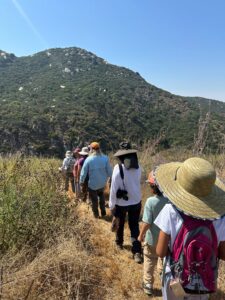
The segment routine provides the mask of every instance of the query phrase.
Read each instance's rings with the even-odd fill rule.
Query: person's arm
[[[62,169],[66,169],[67,165],[67,158],[64,158],[62,166]]]
[[[85,180],[88,173],[88,159],[86,159],[81,170],[80,179],[80,184],[83,184]]]
[[[220,259],[225,261],[225,241],[221,241],[219,244],[218,253],[219,260]]]
[[[152,199],[151,197],[147,199],[144,206],[142,221],[140,232],[139,237],[138,235],[138,240],[141,242],[143,242],[145,237],[145,235],[148,229],[150,229],[151,225],[153,222],[153,210],[152,203],[154,203],[150,200]]]
[[[80,163],[78,163],[77,172],[77,179],[79,180],[81,172],[82,167]]]
[[[156,254],[161,258],[165,257],[167,255],[168,249],[168,244],[170,239],[170,235],[169,235],[165,233],[161,230],[160,231],[157,244],[156,249]]]
[[[145,237],[145,235],[147,231],[150,227],[150,224],[142,222],[140,232],[138,237],[138,241],[143,242]]]
[[[116,194],[119,186],[118,183],[118,173],[119,175],[118,171],[117,166],[115,166],[113,172],[112,176],[110,192],[109,203],[109,207],[111,211],[112,215],[113,213],[114,215],[115,207],[117,200]]]
[[[112,168],[110,164],[109,160],[107,157],[106,169],[108,177],[111,178],[112,176]]]
[[[73,168],[73,173],[75,179],[76,173],[76,163],[75,161]]]
[[[169,248],[169,242],[171,238],[171,234],[172,230],[171,231],[172,226],[172,222],[174,222],[174,219],[171,219],[173,215],[172,213],[173,211],[171,204],[166,204],[156,218],[154,222],[154,223],[160,230],[158,241],[156,247],[156,253],[158,256],[162,258],[166,256]],[[180,219],[181,223],[182,225],[182,221]]]

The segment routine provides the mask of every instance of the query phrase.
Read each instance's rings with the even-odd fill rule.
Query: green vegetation
[[[0,294],[1,299],[13,299],[79,299],[83,300],[90,299],[138,299],[142,300],[146,299],[141,286],[143,265],[137,265],[130,256],[130,250],[119,250],[113,247],[114,234],[110,232],[110,223],[103,219],[96,221],[86,203],[79,203],[75,206],[63,191],[63,181],[58,172],[59,161],[55,159],[47,159],[14,155],[10,157],[0,157],[0,245],[1,249],[0,262],[0,275],[1,279]],[[153,142],[146,145],[145,150],[139,154],[140,162],[144,169],[146,174],[157,164],[176,160],[183,161],[193,153],[179,149],[171,149],[160,152],[154,149]],[[225,179],[225,159],[224,155],[203,156],[212,162],[221,178]],[[225,266],[224,262],[220,262],[219,277],[219,291],[209,299],[224,299],[224,286]],[[143,182],[142,191],[143,205],[150,192],[149,187]],[[125,242],[128,246],[130,242],[128,231],[125,231]],[[157,275],[156,280],[156,288],[161,289],[160,281]],[[161,299],[159,291],[157,291],[158,296],[153,299]]]
[[[0,124],[0,134],[1,140],[0,153],[15,152],[19,150],[26,154],[36,154],[62,156],[65,149],[84,144],[96,139],[100,141],[104,150],[114,150],[122,139],[128,139],[141,146],[145,141],[154,139],[160,132],[164,132],[162,147],[184,146],[191,149],[198,130],[198,124],[200,116],[204,118],[206,113],[210,111],[210,123],[208,127],[209,132],[206,147],[215,152],[224,138],[225,130],[224,124],[225,110],[225,103],[206,99],[175,96],[148,83],[137,73],[125,68],[112,65],[93,54],[82,49],[75,48],[51,49],[30,56],[18,58],[11,54],[5,54],[5,59],[1,55],[0,68],[0,105],[1,109]]]
[[[67,196],[63,191],[60,185],[63,181],[58,172],[59,161],[52,159],[41,159],[16,156],[0,158],[0,232],[0,269],[1,279],[0,298],[7,299],[88,299],[88,295],[102,294],[97,290],[101,282],[94,258],[89,256],[95,253],[90,241],[90,225],[87,220],[79,220],[76,211],[69,209]],[[94,277],[92,275],[94,271],[96,273]]]
[[[69,224],[64,224],[69,211],[66,205],[67,197],[60,192],[60,186],[56,185],[60,180],[59,175],[55,172],[58,163],[54,160],[39,160],[35,158],[26,159],[20,156],[16,156],[13,158],[0,159],[1,186],[0,193],[0,229],[0,244],[1,254],[5,254],[9,249],[15,253],[25,246],[30,248],[39,250],[45,246],[44,243],[47,236],[51,236],[53,244],[57,237],[61,228]]]

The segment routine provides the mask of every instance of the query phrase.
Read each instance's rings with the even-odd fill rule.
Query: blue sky
[[[138,72],[150,83],[175,94],[187,96],[200,96],[225,101],[225,0],[62,0],[0,0],[0,49],[21,56],[33,54],[48,48],[77,46],[92,52],[113,64],[127,67]]]

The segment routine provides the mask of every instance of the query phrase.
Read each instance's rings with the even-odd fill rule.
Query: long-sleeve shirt
[[[112,175],[112,169],[110,165],[108,157],[105,155],[102,154],[98,155],[93,155],[88,157],[85,161],[83,166],[81,170],[80,179],[80,184],[85,183],[83,182],[85,181],[87,174],[89,178],[88,183],[88,187],[93,190],[97,190],[105,187],[107,181]]]
[[[141,168],[135,169],[126,169],[122,164],[124,175],[124,184],[123,186],[123,181],[120,174],[119,165],[117,164],[114,168],[112,176],[112,177],[109,202],[109,207],[111,210],[116,206],[114,205],[125,206],[138,204],[141,200]],[[123,190],[125,189],[128,193],[128,201],[122,199],[117,198],[116,194],[119,188]]]

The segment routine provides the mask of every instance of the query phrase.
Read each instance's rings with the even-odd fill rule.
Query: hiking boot
[[[151,284],[149,283],[143,283],[143,289],[144,293],[150,296],[153,295],[153,289]]]
[[[135,262],[139,264],[143,263],[142,262],[142,258],[141,253],[135,253],[133,257]]]

